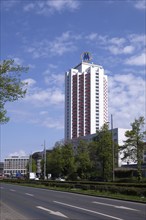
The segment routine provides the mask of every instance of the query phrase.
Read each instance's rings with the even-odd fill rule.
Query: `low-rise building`
[[[22,175],[26,175],[27,173],[27,165],[29,161],[29,156],[11,156],[4,159],[4,175],[7,176],[16,176],[18,173]]]

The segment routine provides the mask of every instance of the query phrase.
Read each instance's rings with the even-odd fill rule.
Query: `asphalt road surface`
[[[67,219],[72,220],[146,220],[146,204],[125,201],[91,196],[55,191],[51,190],[27,187],[17,185],[0,183],[1,209],[1,220],[38,220],[63,220]]]

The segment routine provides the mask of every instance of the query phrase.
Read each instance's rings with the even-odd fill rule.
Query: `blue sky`
[[[1,59],[14,59],[16,63],[29,67],[29,72],[22,74],[22,80],[28,82],[28,91],[26,97],[22,100],[12,103],[6,105],[8,115],[12,119],[6,124],[1,126],[1,160],[10,155],[20,155],[29,154],[43,149],[44,139],[48,150],[52,148],[56,142],[64,139],[64,73],[81,62],[80,55],[85,51],[89,51],[93,58],[92,62],[103,66],[108,77],[109,95],[109,120],[112,113],[114,121],[114,127],[130,128],[130,124],[136,118],[140,116],[146,117],[145,108],[146,88],[145,84],[146,46],[145,18],[146,16],[146,1],[140,0],[90,0],[86,1],[64,0],[28,0],[1,0],[1,41],[0,45]]]

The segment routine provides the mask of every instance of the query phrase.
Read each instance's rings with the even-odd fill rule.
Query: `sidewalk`
[[[13,209],[2,202],[0,200],[0,220],[26,220],[28,219],[17,212],[13,210]]]

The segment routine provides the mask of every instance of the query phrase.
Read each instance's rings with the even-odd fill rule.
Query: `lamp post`
[[[114,155],[114,138],[113,125],[113,117],[111,114],[111,125],[112,139],[112,177],[113,183],[115,179],[115,175],[114,170],[115,165],[114,162],[115,164]]]

